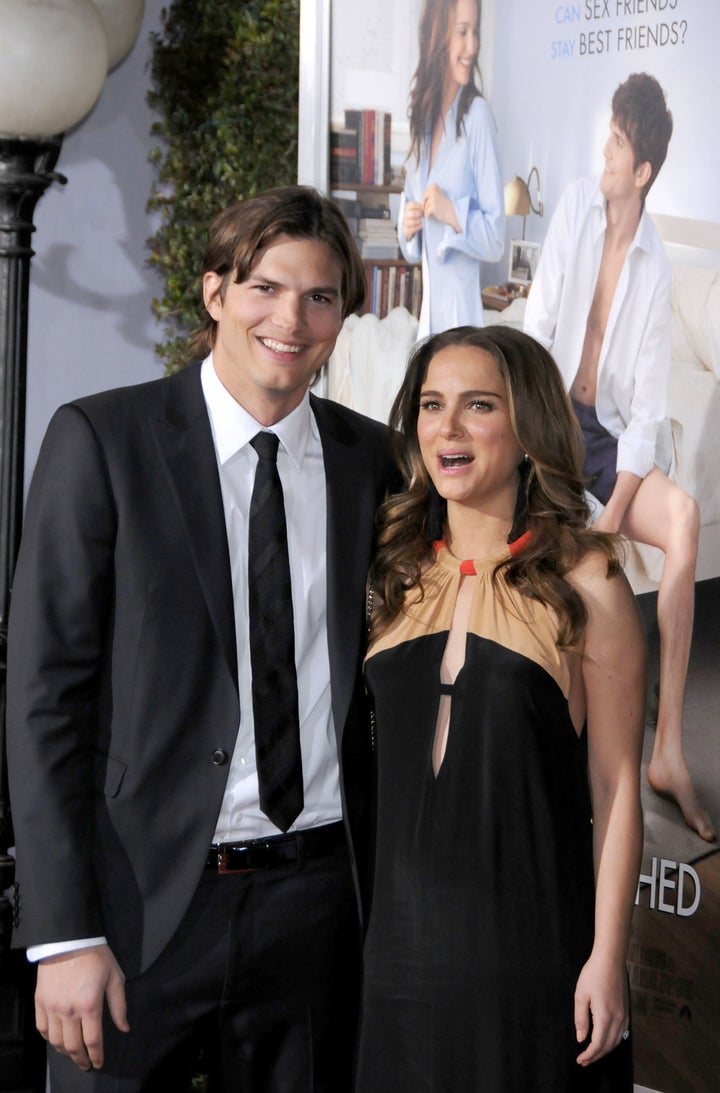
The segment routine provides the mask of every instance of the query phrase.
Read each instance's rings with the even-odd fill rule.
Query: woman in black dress
[[[644,705],[645,642],[639,612],[619,564],[617,539],[591,530],[581,475],[581,437],[554,361],[532,338],[508,327],[458,328],[432,337],[417,348],[390,417],[406,490],[384,503],[378,552],[370,580],[374,598],[366,678],[374,704],[378,773],[378,833],[374,894],[366,945],[357,1093],[566,1093],[583,1090],[632,1093],[626,953],[643,839],[639,787]]]

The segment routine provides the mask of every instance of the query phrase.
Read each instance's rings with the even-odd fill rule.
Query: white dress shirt
[[[299,407],[271,429],[279,436],[278,469],[284,493],[293,602],[295,645],[305,806],[290,831],[336,821],[342,817],[337,748],[331,708],[329,651],[327,641],[326,489],[322,444],[307,392]],[[202,364],[201,379],[218,463],[228,540],[235,612],[240,708],[238,734],[215,832],[215,842],[239,841],[281,833],[260,810],[254,742],[248,621],[248,519],[257,455],[249,442],[262,427],[233,398],[217,377],[210,355]],[[106,943],[104,936],[33,946],[26,951],[30,961]]]
[[[331,708],[329,651],[327,641],[326,489],[322,445],[307,393],[298,407],[271,429],[279,436],[278,469],[284,493],[293,602],[300,730],[305,804],[291,831],[341,819],[338,755]],[[203,364],[201,374],[203,392],[208,409],[218,463],[229,546],[235,613],[241,719],[214,841],[227,842],[280,834],[260,809],[254,742],[248,620],[248,520],[257,456],[249,442],[262,427],[233,398],[218,379],[210,356]]]
[[[644,479],[656,461],[656,440],[665,416],[671,353],[671,273],[661,242],[647,211],[643,211],[620,273],[600,351],[595,408],[599,422],[618,440],[617,471],[629,471]],[[569,391],[579,368],[588,318],[599,273],[606,228],[606,203],[595,179],[583,179],[570,184],[562,195],[549,226],[537,272],[531,286],[525,310],[524,329],[552,352]]]

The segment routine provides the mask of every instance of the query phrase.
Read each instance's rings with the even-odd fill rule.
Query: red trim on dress
[[[513,557],[518,556],[531,540],[532,536],[532,531],[528,531],[508,545],[508,549]],[[476,575],[476,570],[475,565],[472,559],[467,559],[460,562],[460,573],[463,575]],[[436,556],[443,549],[448,549],[445,540],[437,540],[433,542],[433,549]]]
[[[507,546],[513,556],[519,555],[532,539],[532,532],[529,530]]]

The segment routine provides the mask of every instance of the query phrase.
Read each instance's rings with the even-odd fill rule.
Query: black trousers
[[[201,1051],[209,1076],[209,1090],[224,1093],[350,1093],[358,1007],[360,942],[357,906],[346,846],[322,856],[232,876],[206,870],[178,931],[160,957],[145,973],[126,982],[130,1034],[119,1033],[105,1014],[105,1061],[101,1070],[85,1073],[50,1047],[49,1060],[52,1093],[181,1093],[190,1090],[191,1065]]]

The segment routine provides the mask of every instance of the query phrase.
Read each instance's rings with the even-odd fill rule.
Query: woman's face
[[[479,44],[478,7],[477,0],[458,0],[450,16],[448,56],[445,78],[445,90],[455,93],[469,82],[474,62],[478,52]]]
[[[505,384],[495,360],[484,350],[468,345],[445,347],[432,358],[420,394],[417,433],[421,455],[427,471],[439,494],[451,504],[469,506],[493,515],[511,519],[514,511],[519,478],[518,467],[523,455],[512,430]]]

